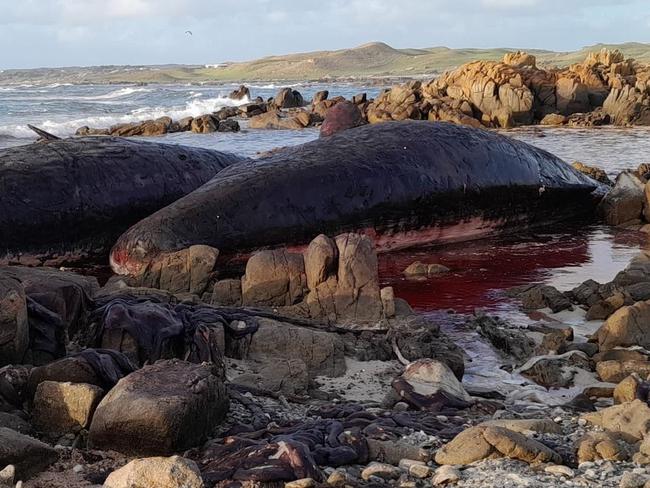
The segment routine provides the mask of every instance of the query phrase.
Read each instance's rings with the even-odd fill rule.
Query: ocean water
[[[49,85],[22,85],[0,86],[0,148],[33,142],[35,136],[26,124],[32,124],[58,136],[71,136],[81,126],[104,128],[114,124],[170,116],[175,119],[209,113],[225,106],[246,103],[227,99],[228,94],[240,84],[206,85],[180,84],[135,86],[131,85],[87,85],[53,84]],[[522,128],[502,132],[548,150],[568,161],[577,160],[602,167],[612,174],[650,160],[650,128],[620,129],[606,128],[592,129]],[[276,131],[248,130],[244,120],[242,132],[233,134],[226,133],[204,134],[180,133],[153,138],[157,141],[206,147],[254,156],[258,152],[281,146],[300,144],[319,137],[317,129],[308,129],[300,131]],[[307,100],[317,91],[327,89],[331,97],[341,95],[347,98],[364,91],[370,97],[375,97],[384,86],[366,86],[355,83],[300,83],[292,84],[254,83],[249,85],[252,97],[260,96],[265,99],[274,96],[281,87],[288,86],[300,91]]]
[[[0,86],[0,148],[28,143],[34,140],[34,134],[26,125],[31,124],[60,137],[73,135],[78,128],[84,126],[103,128],[119,123],[147,120],[169,115],[175,120],[188,116],[197,116],[215,111],[223,107],[243,104],[249,100],[235,101],[226,97],[239,84],[207,85],[177,84],[136,86],[132,85],[91,85],[53,84],[49,85],[22,85]],[[223,134],[215,134],[199,137],[193,134],[175,134],[156,139],[167,142],[197,145],[253,154],[259,150],[265,150],[281,145],[296,144],[317,136],[315,131],[300,133],[294,131],[272,134],[251,133],[244,131],[235,137]],[[331,97],[341,95],[348,98],[364,91],[371,97],[376,95],[381,87],[366,87],[358,85],[341,83],[330,86],[311,83],[282,85],[260,83],[248,85],[253,98],[260,96],[265,99],[274,96],[280,88],[287,86],[300,91],[307,100],[318,90],[329,89]]]

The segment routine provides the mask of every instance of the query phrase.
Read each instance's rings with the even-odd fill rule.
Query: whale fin
[[[30,124],[27,124],[27,127],[33,131],[44,140],[47,141],[60,140],[60,138],[59,137],[45,131],[41,129]]]

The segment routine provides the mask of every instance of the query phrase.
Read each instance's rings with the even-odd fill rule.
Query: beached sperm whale
[[[346,130],[297,147],[287,148],[253,162],[238,164],[226,169],[200,188],[133,226],[118,240],[111,253],[111,264],[115,272],[135,275],[160,254],[202,244],[213,246],[226,254],[235,254],[269,246],[305,244],[320,232],[332,235],[347,231],[363,232],[371,236],[381,251],[418,245],[475,239],[513,228],[545,225],[589,213],[595,207],[592,195],[598,184],[548,152],[496,133],[452,124],[410,121],[385,123]]]
[[[44,264],[53,265],[70,264],[91,257],[106,257],[115,239],[132,224],[199,187],[224,167],[244,159],[233,155],[204,149],[107,137],[59,139],[43,132],[46,141],[0,150],[0,263]]]

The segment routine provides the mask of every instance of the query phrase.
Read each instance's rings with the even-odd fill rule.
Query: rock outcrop
[[[328,318],[332,321],[365,322],[375,322],[381,319],[384,313],[381,297],[377,269],[377,257],[372,241],[366,236],[355,234],[345,234],[336,237],[334,243],[337,250],[336,263],[331,263],[331,256],[324,254],[317,256],[310,254],[310,267],[324,271],[319,278],[312,281],[314,285],[306,296],[304,302],[310,316]],[[324,274],[327,269],[331,270],[326,277]],[[318,283],[323,278],[327,279]]]
[[[535,464],[548,462],[561,463],[562,459],[556,452],[543,444],[522,434],[503,427],[478,425],[462,432],[450,442],[437,451],[435,458],[436,463],[446,465],[463,465],[486,459],[497,457],[506,457],[523,461],[528,463]]]
[[[403,272],[404,276],[408,278],[425,278],[447,273],[451,270],[447,267],[438,263],[427,264],[420,261],[417,261],[410,264]]]
[[[650,407],[644,402],[638,399],[631,402],[609,407],[596,412],[585,414],[581,417],[589,423],[601,427],[608,432],[620,434],[626,441],[635,442],[643,439],[650,430]]]
[[[274,106],[281,109],[288,108],[293,108],[302,107],[305,103],[303,98],[301,94],[296,90],[289,88],[283,88],[274,96],[273,101]]]
[[[596,366],[596,371],[601,380],[606,382],[615,383],[621,382],[626,378],[633,373],[639,374],[647,377],[650,373],[650,361],[644,360],[611,360],[607,361],[599,361]],[[633,400],[636,396],[628,399]]]
[[[337,104],[327,111],[323,122],[321,126],[320,133],[320,137],[326,137],[340,131],[360,126],[367,123],[361,111],[356,104],[348,101],[344,101]]]
[[[176,121],[167,116],[152,120],[147,120],[139,122],[133,122],[117,124],[107,128],[93,128],[86,126],[78,128],[75,133],[76,136],[105,136],[132,137],[136,136],[147,137],[160,136],[170,133],[185,132],[190,131],[195,133],[204,134],[219,132],[236,132],[240,130],[239,122],[232,120],[220,119],[216,114],[204,114],[194,117],[186,117]],[[237,112],[231,116],[237,115]]]
[[[632,222],[638,222],[642,217],[645,199],[644,185],[637,176],[630,172],[623,172],[618,175],[614,186],[605,196],[601,201],[598,208],[599,213],[605,222],[610,225],[619,225]]]
[[[494,127],[508,127],[539,122],[545,125],[594,126],[612,122],[618,125],[647,125],[650,121],[649,71],[616,51],[606,50],[590,54],[583,62],[560,69],[545,69],[538,67],[534,56],[524,52],[507,53],[501,61],[476,61],[465,64],[427,83],[417,81],[395,86],[379,95],[367,108],[367,119],[372,123],[394,120],[417,119],[444,120],[467,125]]]
[[[509,127],[516,124],[530,124],[533,120],[534,93],[526,84],[524,78],[518,69],[509,64],[483,61],[478,61],[461,66],[456,70],[446,74],[436,81],[434,86],[435,90],[456,100],[466,100],[480,115],[479,120],[486,126],[496,125],[502,127]]]
[[[242,85],[237,89],[232,91],[228,96],[231,99],[236,100],[240,100],[249,99],[250,97],[250,89],[244,85]]]
[[[175,293],[191,293],[201,296],[207,289],[208,283],[212,280],[219,251],[209,246],[195,245],[176,252],[163,254],[154,262],[143,270],[140,274],[129,279],[127,283],[135,286],[162,289]]]
[[[311,378],[319,375],[338,376],[345,372],[344,345],[342,338],[335,334],[294,326],[268,319],[260,319],[260,327],[252,337],[245,357],[252,359],[260,360],[276,358],[281,359],[289,358],[302,360],[306,365],[308,373]]]
[[[612,89],[603,105],[603,109],[612,119],[616,125],[650,125],[650,86],[647,82],[639,81],[634,85],[625,85],[620,88],[616,87]]]
[[[275,129],[298,130],[313,126],[318,119],[315,116],[315,114],[302,110],[292,111],[270,110],[270,111],[254,116],[250,118],[249,127],[252,129]]]
[[[241,280],[242,298],[243,305],[274,306],[288,306],[299,302],[304,296],[307,284],[303,255],[289,253],[283,249],[276,250],[261,251],[251,256],[246,265],[246,271]]]
[[[599,347],[601,351],[612,349],[616,347],[639,346],[646,347],[650,347],[650,335],[648,327],[650,324],[650,300],[621,308],[608,318],[606,322],[601,326],[597,332]]]
[[[241,292],[242,304],[250,306],[283,307],[286,313],[359,327],[380,327],[379,321],[395,316],[395,299],[388,290],[381,292],[377,268],[377,256],[372,241],[367,236],[356,234],[344,234],[332,239],[324,235],[317,236],[303,254],[291,253],[283,249],[259,251],[248,260],[245,273],[241,280]],[[212,291],[217,301],[230,302],[238,298],[238,283],[230,282],[222,284],[217,283]]]
[[[613,186],[614,184],[608,176],[606,172],[599,168],[587,165],[578,161],[576,161],[571,164],[573,168],[585,174],[595,180],[605,184],[609,186]]]
[[[586,435],[578,441],[577,456],[579,463],[603,460],[612,461],[623,461],[628,459],[630,449],[628,444],[620,439],[616,434],[605,432],[594,432]]]
[[[641,396],[639,389],[643,384],[643,382],[636,371],[621,380],[616,386],[613,393],[613,399],[615,404],[620,404],[633,401]]]

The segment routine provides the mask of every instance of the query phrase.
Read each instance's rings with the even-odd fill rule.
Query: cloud
[[[82,26],[75,26],[56,30],[56,37],[60,42],[65,43],[77,43],[81,41],[90,37],[91,31],[88,27]]]
[[[147,0],[111,0],[107,1],[89,0],[58,0],[59,16],[59,22],[75,24],[82,23],[96,23],[109,21],[114,19],[135,18],[153,15],[155,11],[155,4]]]
[[[488,7],[492,7],[505,9],[516,8],[522,8],[535,6],[539,4],[539,0],[481,0],[482,4]]]
[[[615,3],[606,0],[398,0],[182,0],[0,0],[0,45],[6,46],[0,59],[0,68],[51,65],[110,64],[212,63],[221,61],[250,59],[273,54],[352,47],[371,41],[383,41],[396,47],[427,47],[445,45],[451,47],[512,47],[568,50],[599,42],[649,41],[648,10],[645,0],[621,0]],[[182,33],[189,29],[195,34],[190,39]]]

